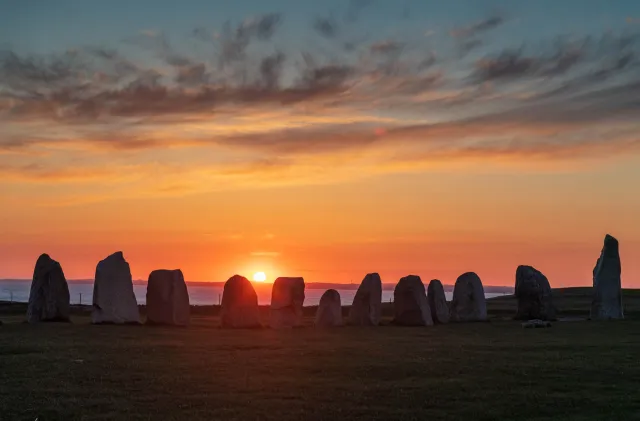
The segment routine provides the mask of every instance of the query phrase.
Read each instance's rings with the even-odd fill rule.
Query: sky
[[[359,282],[367,272],[378,272],[388,284],[409,273],[451,284],[465,271],[476,271],[486,285],[513,285],[517,265],[530,264],[545,273],[554,287],[592,284],[592,271],[607,232],[620,240],[623,287],[640,287],[640,99],[640,2],[635,0],[489,1],[277,0],[91,1],[0,0],[0,278],[30,278],[38,255],[45,252],[61,263],[68,279],[93,278],[97,261],[122,249],[136,279],[145,279],[154,268],[182,268],[187,281],[224,281],[232,275],[264,271],[269,281],[278,276],[303,276],[307,282]]]

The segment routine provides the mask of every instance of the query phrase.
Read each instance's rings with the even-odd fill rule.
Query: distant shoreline
[[[339,283],[317,282],[310,282],[305,284],[305,288],[310,289],[328,289],[351,290],[357,290],[359,283]],[[508,286],[494,286],[488,285],[483,287],[486,293],[513,293],[515,288]],[[186,281],[187,285],[216,288],[220,288],[224,287],[225,282],[191,281]],[[75,279],[66,281],[69,283],[74,284],[93,284],[94,279]],[[32,279],[0,279],[0,282],[26,282],[30,283]],[[387,291],[395,289],[396,283],[383,283],[382,288]],[[254,286],[258,288],[270,286],[273,283],[257,283],[253,282]],[[147,281],[143,280],[133,280],[134,285],[146,285]],[[445,291],[453,291],[454,285],[444,285]]]

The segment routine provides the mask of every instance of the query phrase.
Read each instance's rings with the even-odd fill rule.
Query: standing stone
[[[70,309],[70,296],[67,282],[60,264],[56,261],[52,259],[46,254],[42,254],[38,259],[35,266],[30,292],[27,311],[27,321],[30,323],[35,323],[43,321],[69,321]]]
[[[329,289],[321,296],[316,315],[315,324],[320,327],[329,327],[340,326],[343,324],[342,317],[342,310],[340,294],[334,289]]]
[[[154,270],[149,276],[148,280],[146,298],[147,324],[152,324],[186,326],[189,324],[190,314],[190,308],[189,297],[187,287],[181,270],[178,269],[174,270]]]
[[[124,258],[123,253],[119,251],[109,256],[98,263],[96,270],[93,294],[93,303],[92,320],[93,324],[108,323],[122,324],[129,323],[140,323],[140,318],[133,286],[132,277],[129,265]]]
[[[424,286],[419,276],[410,275],[400,279],[394,290],[394,304],[395,316],[393,322],[394,324],[408,326],[428,326],[433,325],[433,322]]]
[[[486,321],[487,317],[486,302],[482,283],[478,275],[473,272],[468,272],[461,275],[456,281],[454,288],[453,297],[450,308],[450,321],[463,322]]]
[[[348,321],[349,325],[370,326],[376,326],[380,323],[381,313],[382,287],[381,279],[378,273],[368,273],[365,277],[358,288],[349,312]]]
[[[234,275],[225,282],[222,298],[221,321],[222,327],[227,328],[256,328],[261,327],[259,315],[258,297],[254,288],[250,281],[245,277],[238,275]]]
[[[450,318],[449,311],[443,286],[440,280],[435,279],[430,281],[427,290],[427,298],[433,321],[440,324],[448,323]]]
[[[516,319],[521,320],[529,320],[536,319],[548,321],[556,319],[556,312],[552,302],[552,294],[550,285],[548,280],[541,272],[530,266],[521,265],[517,269],[516,273],[515,294],[518,304]]]
[[[593,272],[593,299],[591,307],[590,318],[598,320],[617,319],[624,319],[621,290],[621,264],[619,252],[619,243],[615,238],[607,234],[604,240],[604,245]]]
[[[272,289],[271,307],[270,318],[270,326],[275,329],[302,326],[303,310],[303,304],[305,297],[305,285],[303,277],[280,277],[275,280]]]

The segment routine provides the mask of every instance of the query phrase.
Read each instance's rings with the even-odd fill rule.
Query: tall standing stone
[[[343,324],[342,317],[342,310],[340,294],[334,289],[329,289],[321,296],[316,315],[315,324],[319,327],[331,327],[340,326]]]
[[[70,309],[70,296],[67,282],[60,264],[56,261],[52,259],[46,254],[42,254],[38,259],[35,266],[30,292],[27,311],[27,321],[30,323],[35,323],[43,321],[69,321]]]
[[[601,320],[614,319],[624,319],[622,300],[621,287],[621,264],[619,252],[619,243],[614,237],[607,234],[604,240],[604,245],[593,272],[593,297],[590,315],[591,319]]]
[[[481,280],[478,275],[473,272],[468,272],[461,275],[456,281],[454,288],[453,297],[450,308],[450,321],[459,322],[464,322],[487,321],[487,316],[486,301],[483,286]]]
[[[270,315],[270,326],[273,328],[287,328],[301,326],[303,317],[303,305],[305,297],[305,285],[303,277],[280,277],[275,280],[272,289],[272,293]]]
[[[221,320],[222,327],[229,328],[256,328],[261,327],[259,313],[258,298],[255,289],[248,279],[239,275],[235,275],[228,279],[224,286],[222,299]]]
[[[410,275],[400,279],[394,290],[394,308],[395,316],[392,322],[397,325],[412,326],[428,326],[433,325],[433,321],[424,286],[419,276]]]
[[[450,318],[449,311],[443,286],[440,280],[435,279],[430,281],[427,290],[427,298],[433,321],[440,324],[448,323]]]
[[[358,288],[349,312],[348,321],[349,325],[370,326],[376,326],[380,323],[381,313],[382,287],[381,279],[378,273],[368,273],[365,277]]]
[[[146,298],[147,324],[154,324],[182,326],[188,326],[190,317],[190,307],[188,291],[183,274],[180,269],[172,270],[163,270],[152,271],[148,279]]]
[[[96,324],[105,323],[124,324],[129,323],[140,323],[139,313],[133,287],[132,277],[129,264],[124,258],[123,253],[119,251],[109,256],[98,263],[96,270],[93,294],[92,322]]]
[[[548,280],[541,272],[530,266],[520,265],[516,271],[515,294],[518,304],[516,319],[521,320],[527,320],[536,319],[548,321],[556,319],[556,312],[553,304],[550,284]]]

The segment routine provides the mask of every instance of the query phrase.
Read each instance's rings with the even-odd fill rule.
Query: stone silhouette
[[[478,275],[473,272],[468,272],[463,274],[457,279],[454,287],[453,298],[450,307],[450,321],[463,322],[486,321],[487,317],[486,302],[482,283]]]
[[[340,326],[343,324],[342,315],[342,310],[340,294],[334,289],[329,289],[321,296],[315,319],[316,326],[321,327],[331,327]]]
[[[182,272],[178,269],[174,270],[163,270],[152,271],[148,279],[146,298],[147,324],[173,325],[180,326],[188,326],[190,317],[190,307],[188,291]]]
[[[427,299],[430,309],[433,321],[440,324],[448,323],[450,318],[449,311],[443,286],[439,280],[435,279],[430,281],[427,290]]]
[[[227,328],[256,328],[261,327],[259,315],[258,297],[254,288],[250,281],[245,277],[238,275],[234,275],[225,282],[222,298],[221,321],[222,327]]]
[[[46,254],[42,254],[37,260],[34,271],[30,292],[27,311],[27,321],[30,323],[36,323],[44,321],[69,321],[70,307],[70,296],[67,282],[60,264],[51,258]]]
[[[397,325],[412,326],[428,326],[433,325],[433,322],[424,286],[419,276],[410,275],[400,279],[394,290],[394,306],[395,316],[392,322]]]
[[[305,285],[303,277],[280,277],[275,280],[272,288],[272,292],[270,314],[270,326],[273,328],[287,328],[301,326],[303,314],[302,309],[305,297]]]
[[[593,298],[591,307],[590,318],[598,320],[617,319],[624,319],[621,290],[621,264],[619,252],[619,243],[614,237],[607,234],[604,240],[604,245],[593,272]]]
[[[378,273],[368,273],[365,277],[358,288],[349,312],[348,321],[349,325],[370,326],[378,326],[381,316],[382,283]]]
[[[124,258],[123,253],[119,251],[109,256],[98,263],[96,270],[93,294],[93,303],[92,320],[93,324],[108,323],[120,324],[131,323],[140,323],[140,318],[135,295],[133,289],[132,277],[129,265]]]
[[[548,280],[541,272],[530,266],[520,265],[516,271],[515,294],[518,304],[516,319],[521,320],[529,320],[533,319],[546,320],[556,320],[556,312],[553,304],[551,288]]]

